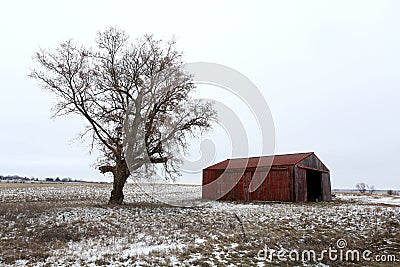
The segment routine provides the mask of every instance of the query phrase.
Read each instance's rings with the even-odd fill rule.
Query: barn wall
[[[246,170],[243,174],[243,170],[231,170],[223,172],[219,170],[203,170],[203,185],[209,185],[203,188],[202,196],[206,199],[213,199],[218,198],[222,200],[239,201],[264,200],[275,201],[295,201],[294,186],[292,167],[285,167],[273,168],[268,174],[268,169],[255,171],[250,169]],[[254,179],[264,180],[260,186],[253,192],[249,192],[249,185],[253,178],[253,175],[255,175]],[[212,187],[210,187],[210,182],[217,180]],[[234,185],[237,180],[238,182]],[[222,176],[218,178],[221,174]],[[233,187],[233,189],[228,189]],[[229,192],[225,194],[224,192]]]
[[[211,170],[204,169],[203,171],[202,180],[202,198],[205,199],[213,199],[213,197],[216,193],[216,187],[210,188],[211,185],[209,185],[208,184],[215,180],[215,171]],[[206,185],[207,185],[209,186],[203,186]]]
[[[330,174],[328,173],[322,173],[322,185],[323,201],[327,201],[327,202],[331,201],[331,189]]]
[[[221,198],[223,200],[228,200],[247,201],[256,200],[279,201],[294,201],[294,185],[292,171],[290,167],[282,167],[273,169],[268,174],[268,169],[264,170],[246,170],[243,174],[240,172],[233,172],[224,176],[222,180],[225,184],[227,179],[233,181],[239,181],[232,190]],[[252,179],[263,180],[262,184],[253,192],[249,192],[249,186],[252,180]]]
[[[263,193],[262,199],[256,199],[258,200],[281,201],[293,201],[292,199],[293,181],[291,173],[289,167],[284,167],[280,168],[272,168],[269,173],[266,180],[265,180],[260,189]]]
[[[207,170],[203,170],[202,193],[202,198],[207,199],[235,200],[244,200],[245,192],[249,193],[248,192],[245,181],[246,177],[241,177],[240,173],[244,171],[236,170],[238,171],[230,170],[213,170],[215,169]]]
[[[295,178],[295,168],[292,164],[290,167],[289,165],[290,181],[290,194],[291,196],[290,201],[296,201],[296,194],[295,189],[296,191]]]
[[[307,202],[307,187],[306,174],[306,170],[301,168],[295,167],[294,171],[295,175],[294,179],[295,181],[295,201],[298,202]]]
[[[252,179],[256,179],[261,182],[262,181],[261,185],[254,191],[250,193],[250,199],[253,200],[261,200],[259,201],[266,200],[272,200],[275,198],[275,194],[276,193],[272,192],[271,187],[273,190],[274,186],[274,182],[272,179],[271,172],[268,172],[268,169],[264,170],[259,170],[255,173],[255,177]]]
[[[243,172],[243,170],[239,170],[237,171],[233,171],[225,172],[221,178],[220,181],[221,186],[221,190],[220,199],[223,200],[246,200],[246,195],[249,195],[248,190],[246,190],[246,179],[247,179],[245,175],[241,175]],[[224,195],[223,192],[228,192]],[[230,191],[229,188],[233,188]]]
[[[328,171],[329,171],[319,159],[313,154],[312,155],[308,157],[299,163],[298,164],[298,165],[307,167],[323,171],[327,172]]]

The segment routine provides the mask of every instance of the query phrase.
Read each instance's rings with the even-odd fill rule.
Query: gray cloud
[[[400,22],[398,1],[284,1],[274,2],[262,1],[233,3],[229,1],[204,1],[194,4],[175,1],[152,1],[144,2],[118,1],[111,7],[108,1],[70,1],[60,4],[53,1],[8,1],[2,4],[0,56],[0,173],[42,176],[61,176],[86,177],[90,179],[105,179],[89,166],[93,160],[82,146],[68,142],[82,129],[83,122],[77,118],[50,119],[53,98],[27,78],[33,54],[40,47],[54,47],[60,41],[73,37],[79,42],[91,44],[97,31],[112,25],[125,29],[132,38],[145,33],[153,33],[160,37],[169,38],[175,34],[187,62],[204,61],[219,63],[233,68],[250,78],[267,99],[274,118],[276,133],[276,153],[315,151],[332,171],[332,187],[344,188],[353,187],[357,182],[364,181],[379,188],[400,188],[397,170],[400,129],[397,120],[399,116],[400,80],[400,36],[398,32]]]

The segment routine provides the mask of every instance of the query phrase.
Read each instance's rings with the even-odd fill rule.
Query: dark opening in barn
[[[322,187],[321,172],[307,169],[306,171],[307,191],[307,201],[311,202],[316,201],[322,201]]]
[[[203,170],[203,183],[202,198],[207,199],[250,201],[254,200],[303,202],[326,201],[331,201],[331,194],[330,171],[312,151],[307,153],[301,153],[247,158],[235,159],[229,159],[211,166]]]

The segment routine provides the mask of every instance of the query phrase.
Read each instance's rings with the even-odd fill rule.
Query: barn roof
[[[275,166],[294,165],[314,154],[314,152],[308,152],[304,153],[286,154],[278,155],[274,155],[257,157],[245,158],[228,159],[226,160],[211,166],[205,169],[229,169],[250,168],[254,168],[258,166]]]

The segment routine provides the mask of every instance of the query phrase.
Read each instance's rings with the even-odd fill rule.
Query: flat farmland
[[[0,266],[361,266],[399,266],[400,252],[400,201],[398,197],[381,195],[338,194],[331,203],[283,203],[273,202],[241,203],[235,202],[201,201],[201,186],[179,185],[167,185],[159,192],[158,199],[170,200],[174,203],[196,203],[195,207],[174,206],[153,198],[149,191],[130,183],[125,189],[125,204],[118,206],[106,205],[112,186],[108,184],[0,184]],[[351,257],[357,251],[361,258]]]

